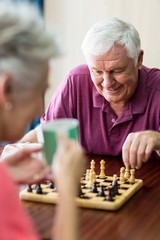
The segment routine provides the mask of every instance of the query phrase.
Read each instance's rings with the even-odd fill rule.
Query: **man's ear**
[[[139,71],[142,67],[143,59],[144,52],[145,51],[141,50],[138,57],[138,62],[137,63]]]
[[[7,103],[11,101],[11,91],[12,93],[11,84],[11,76],[9,74],[5,73],[0,73],[0,106],[3,106]]]

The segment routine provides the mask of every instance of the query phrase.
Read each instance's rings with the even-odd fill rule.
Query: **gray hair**
[[[127,50],[128,54],[128,56],[134,59],[135,64],[137,63],[139,54],[141,49],[141,44],[139,35],[137,31],[132,24],[123,21],[115,17],[113,17],[103,20],[102,20],[97,23],[90,28],[85,37],[82,44],[82,49],[84,54],[87,59],[91,56],[94,55],[96,56],[101,55],[107,52],[113,47],[115,43],[122,45]]]
[[[43,81],[42,77],[47,64],[52,57],[55,57],[60,54],[60,50],[58,42],[55,35],[50,32],[45,28],[43,19],[40,14],[37,8],[32,5],[22,1],[23,2],[0,1],[0,73],[6,72],[10,74],[12,77],[13,84],[18,86],[19,90],[18,94],[24,95],[23,94],[35,89],[41,84],[40,81]]]

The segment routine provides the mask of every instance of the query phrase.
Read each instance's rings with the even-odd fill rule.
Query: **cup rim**
[[[58,119],[52,120],[42,124],[42,129],[50,129],[51,126],[53,130],[54,126],[55,128],[62,124],[67,124],[67,126],[76,127],[79,125],[79,121],[77,119],[73,118],[60,118]]]

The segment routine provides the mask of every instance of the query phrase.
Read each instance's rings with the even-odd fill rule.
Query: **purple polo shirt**
[[[160,131],[160,69],[150,69],[143,66],[139,73],[139,83],[134,94],[128,103],[122,115],[117,118],[112,111],[108,103],[97,91],[91,79],[87,65],[81,65],[71,70],[54,94],[45,113],[41,119],[41,123],[58,118],[75,118],[79,120],[80,126],[80,140],[87,153],[116,156],[121,156],[122,148],[124,141],[129,133],[144,130],[153,130]]]

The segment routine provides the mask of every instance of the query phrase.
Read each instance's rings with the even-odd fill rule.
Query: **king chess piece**
[[[106,177],[105,172],[105,162],[106,161],[102,160],[100,162],[100,171],[99,178],[105,178]]]

